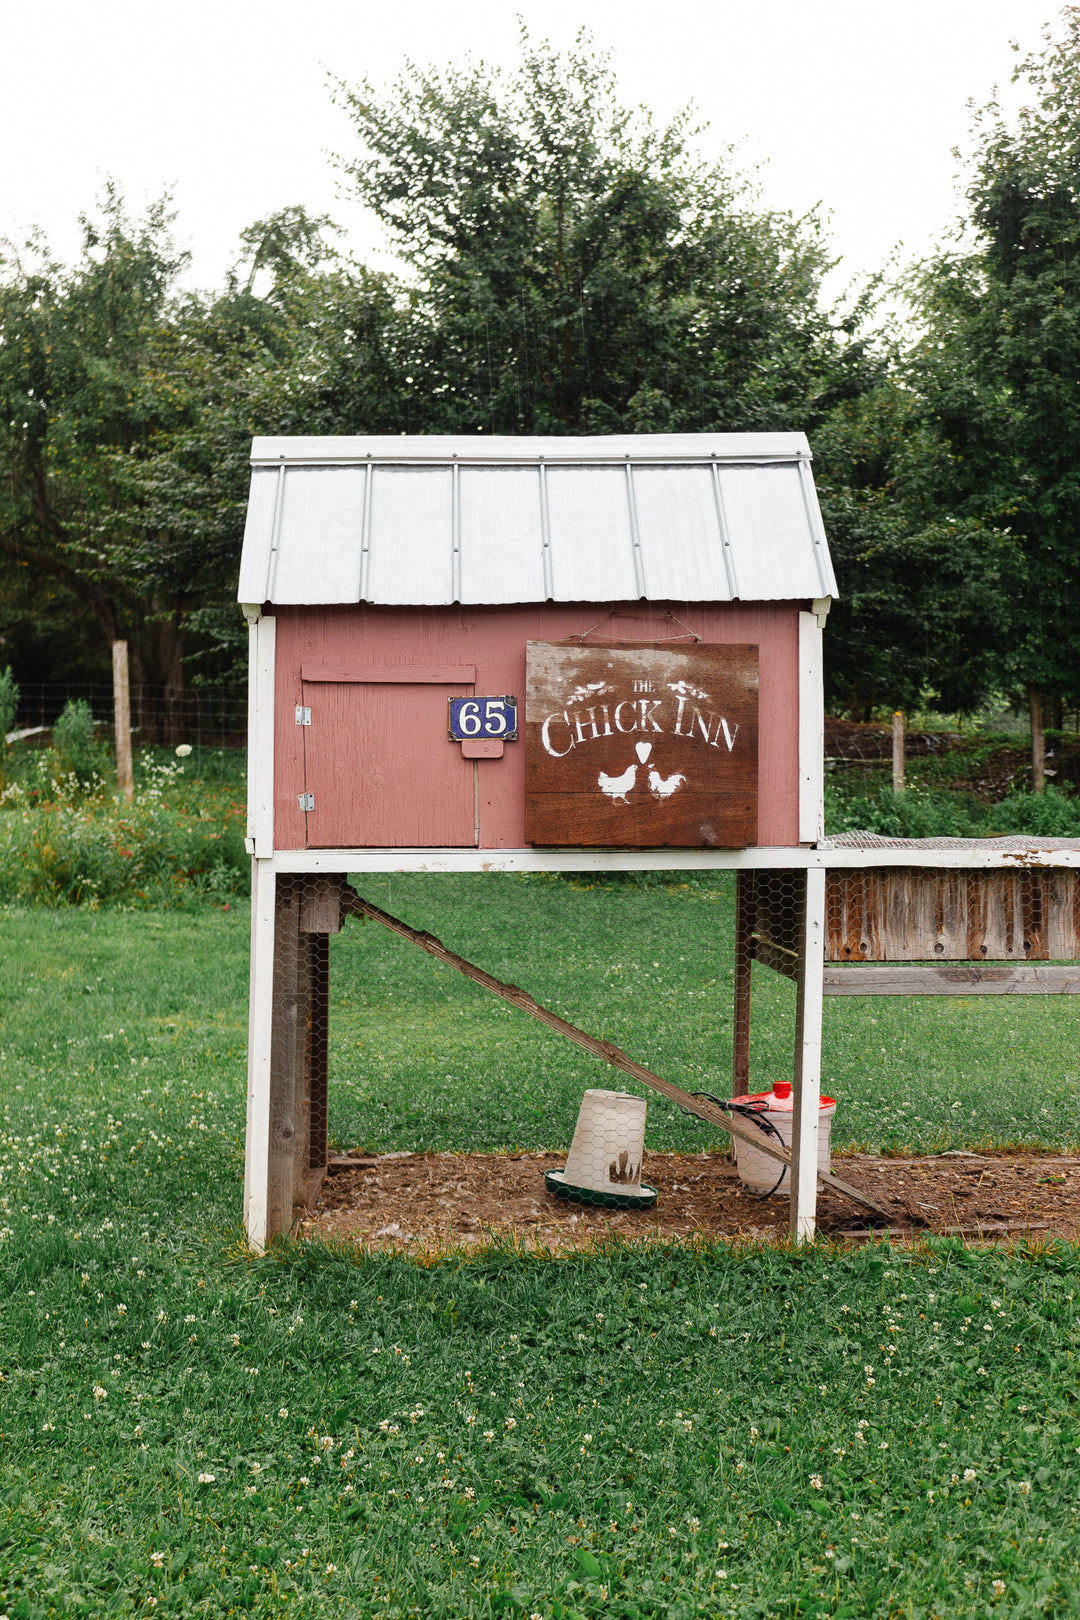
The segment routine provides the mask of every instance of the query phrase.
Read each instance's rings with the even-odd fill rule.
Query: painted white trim
[[[277,873],[446,873],[595,871],[812,870],[890,867],[954,869],[1080,868],[1080,849],[1044,850],[1018,842],[1014,850],[936,850],[917,853],[901,849],[855,849],[755,847],[744,850],[575,850],[454,848],[338,849],[287,850],[275,852],[268,862]]]
[[[793,1132],[789,1232],[797,1243],[813,1240],[816,1218],[825,933],[825,872],[807,871],[804,922],[801,930],[793,1094]]]
[[[815,844],[824,837],[824,710],[823,687],[823,641],[822,630],[816,613],[801,611],[798,618],[799,703],[799,786],[798,833],[800,844]]]
[[[269,1203],[271,1062],[276,875],[270,862],[252,859],[251,938],[249,978],[249,1022],[244,1194],[244,1222],[250,1243],[260,1253],[266,1244]]]
[[[274,741],[274,705],[276,620],[271,614],[250,625],[251,653],[249,684],[248,772],[248,835],[254,839],[254,854],[262,859],[273,855]]]

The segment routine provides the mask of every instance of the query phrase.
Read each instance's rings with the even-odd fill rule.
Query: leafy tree
[[[1043,51],[1020,62],[1013,77],[1028,91],[1028,100],[1011,123],[995,98],[978,116],[967,198],[966,239],[920,268],[912,283],[914,308],[925,333],[911,358],[910,377],[926,402],[927,416],[951,449],[951,508],[958,516],[994,523],[1017,547],[1023,565],[1011,576],[1010,628],[1003,673],[1017,692],[1028,689],[1036,715],[1044,698],[1075,707],[1080,700],[1080,225],[1080,8],[1069,6],[1061,14],[1059,36],[1047,35]]]
[[[565,57],[525,42],[521,66],[509,76],[477,66],[428,72],[410,67],[386,96],[367,85],[337,90],[361,138],[360,154],[341,161],[361,197],[383,223],[409,272],[399,298],[400,427],[409,430],[543,433],[802,427],[851,385],[844,367],[857,369],[855,348],[819,306],[820,284],[829,261],[818,220],[759,210],[751,190],[725,165],[707,165],[693,152],[694,131],[685,116],[663,129],[619,106],[607,62],[582,39]]]
[[[1010,609],[1018,573],[1018,555],[1007,534],[980,513],[954,512],[951,502],[955,457],[927,416],[925,402],[893,374],[863,394],[836,407],[815,433],[818,493],[842,594],[832,611],[826,645],[826,699],[832,709],[866,721],[881,706],[912,708],[931,696],[945,710],[973,711],[1000,684]]]
[[[0,597],[11,609],[25,593],[17,569],[26,567],[36,589],[50,581],[57,616],[91,615],[103,654],[115,637],[130,640],[134,680],[158,700],[143,719],[161,715],[168,735],[168,700],[186,685],[192,656],[229,648],[235,611],[225,607],[235,581],[247,483],[247,459],[252,432],[301,427],[306,413],[294,385],[313,342],[283,290],[292,278],[309,278],[321,224],[295,208],[251,228],[244,241],[253,263],[245,285],[236,275],[218,298],[179,294],[176,283],[186,261],[173,245],[167,200],[132,220],[115,189],[108,189],[98,218],[84,218],[82,256],[70,269],[57,264],[39,241],[0,262],[0,553],[7,561]],[[257,298],[250,285],[260,268],[272,274],[270,293]]]

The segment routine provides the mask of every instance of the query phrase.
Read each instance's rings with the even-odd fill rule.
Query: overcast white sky
[[[170,184],[174,189],[181,237],[193,249],[195,285],[215,286],[235,258],[238,230],[272,210],[295,201],[339,219],[353,248],[369,254],[378,239],[355,205],[341,196],[328,152],[351,148],[351,126],[329,98],[326,75],[388,84],[409,55],[422,64],[473,56],[509,64],[517,58],[517,13],[534,36],[565,46],[583,25],[611,51],[623,101],[647,104],[661,120],[691,99],[710,126],[700,142],[707,154],[739,141],[746,165],[763,162],[764,200],[773,207],[802,211],[820,200],[832,214],[832,241],[852,276],[874,269],[898,246],[905,261],[925,251],[945,231],[956,209],[954,146],[968,137],[968,98],[984,103],[995,83],[1006,89],[1015,61],[1010,39],[1029,51],[1058,12],[1051,0],[796,0],[679,0],[645,5],[636,0],[458,0],[317,0],[307,8],[281,0],[192,0],[169,6],[149,0],[40,0],[6,9],[0,86],[0,235],[19,237],[36,222],[65,257],[78,246],[77,217],[111,174],[136,208]]]

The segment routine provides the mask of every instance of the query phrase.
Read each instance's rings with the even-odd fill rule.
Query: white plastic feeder
[[[751,1191],[788,1195],[790,1187],[790,1177],[787,1167],[757,1149],[753,1144],[733,1139],[739,1178]],[[730,1099],[731,1103],[740,1105],[763,1104],[760,1112],[780,1135],[785,1149],[791,1151],[794,1101],[790,1082],[777,1081],[771,1091]],[[831,1169],[831,1124],[837,1105],[835,1099],[822,1095],[819,1105],[818,1167],[819,1173],[829,1173]],[[763,1131],[762,1142],[776,1141]],[[777,1179],[782,1168],[782,1179]]]
[[[649,1207],[656,1202],[657,1190],[642,1183],[640,1179],[647,1105],[644,1099],[625,1093],[590,1088],[583,1096],[565,1170],[545,1172],[547,1188],[558,1196],[611,1208]]]

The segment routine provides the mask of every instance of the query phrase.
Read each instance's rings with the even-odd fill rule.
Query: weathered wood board
[[[939,960],[948,961],[1036,961],[1080,959],[1080,872],[1027,868],[990,871],[875,868],[831,871],[828,876],[826,959],[834,962]]]
[[[526,840],[532,844],[574,847],[748,847],[757,840],[758,726],[758,648],[747,644],[673,644],[644,641],[604,645],[575,642],[528,642],[526,666]]]
[[[941,995],[1055,995],[1080,993],[1080,965],[1020,963],[890,963],[846,962],[825,966],[823,987],[825,995],[889,995],[910,996]]]
[[[826,879],[826,963],[1080,961],[1080,870],[1024,867],[1017,870],[870,867],[830,870]],[[779,958],[796,956],[799,920],[795,889],[786,873],[762,871],[740,878],[755,958],[786,971]]]

